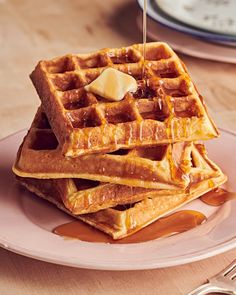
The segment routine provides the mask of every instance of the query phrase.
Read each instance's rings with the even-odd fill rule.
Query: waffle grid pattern
[[[108,154],[90,155],[82,157],[71,158],[67,158],[63,156],[55,136],[51,129],[46,116],[40,107],[31,126],[31,127],[20,148],[17,157],[13,170],[18,176],[41,178],[82,178],[133,186],[157,189],[168,189],[173,190],[186,187],[189,183],[188,173],[190,168],[190,155],[192,143],[180,143],[150,147],[144,147],[127,150],[122,149]]]
[[[45,111],[65,155],[74,157],[84,154],[104,151],[104,152],[131,147],[187,140],[207,139],[217,135],[217,131],[207,114],[204,106],[183,64],[173,51],[165,43],[151,43],[147,45],[145,64],[142,54],[142,45],[135,45],[120,49],[105,49],[89,55],[69,55],[49,61],[41,61],[31,75],[32,80],[41,99]],[[121,102],[110,102],[99,96],[85,91],[84,86],[95,80],[106,67],[112,67],[133,76],[137,80],[138,88],[135,94],[127,93]],[[143,67],[145,67],[145,82],[142,78]]]

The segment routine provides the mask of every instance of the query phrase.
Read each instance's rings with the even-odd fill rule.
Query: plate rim
[[[98,265],[92,263],[88,264],[90,263],[67,262],[59,257],[56,258],[55,256],[52,258],[48,256],[37,254],[36,251],[32,254],[30,254],[21,247],[12,247],[8,244],[9,245],[5,245],[0,241],[0,247],[11,252],[33,259],[50,263],[77,268],[98,270],[119,271],[144,270],[165,268],[183,265],[190,263],[199,261],[213,257],[219,255],[236,248],[236,237],[224,244],[224,248],[219,245],[219,246],[213,248],[208,248],[210,252],[205,253],[205,252],[191,258],[187,257],[182,257],[181,262],[177,259],[173,260],[171,264],[170,263],[162,262],[157,264],[154,262],[152,263],[148,262],[144,265],[143,263],[134,267],[130,266],[125,266],[125,267],[121,264],[117,264],[114,266],[111,265],[108,267],[106,262]]]

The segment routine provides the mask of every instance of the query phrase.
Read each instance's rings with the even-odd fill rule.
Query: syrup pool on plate
[[[236,193],[234,192],[229,192],[221,188],[217,188],[207,193],[200,197],[201,200],[205,203],[212,206],[219,206],[223,204],[227,201],[231,200],[236,199]]]
[[[118,240],[113,240],[110,236],[80,221],[74,221],[69,223],[63,224],[55,228],[53,232],[58,235],[68,238],[72,238],[77,239],[88,242],[95,242],[117,244],[139,243],[157,239],[158,238],[170,236],[174,234],[181,233],[189,230],[203,223],[206,219],[205,215],[197,211],[191,210],[183,210],[173,213],[166,217],[161,218],[137,232],[125,238]]]
[[[94,242],[118,244],[138,243],[153,240],[160,238],[169,236],[190,230],[203,223],[207,219],[205,215],[200,212],[192,210],[180,210],[165,217],[161,218],[135,233],[125,238],[118,240],[114,240],[108,235],[78,220],[68,223],[60,225],[53,230],[54,233],[63,237],[77,239],[88,242]],[[200,197],[200,200],[209,205],[215,206],[219,206],[230,200],[236,199],[236,193],[229,192],[221,188],[217,188],[207,193]]]

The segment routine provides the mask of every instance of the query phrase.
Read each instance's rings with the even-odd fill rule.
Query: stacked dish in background
[[[236,19],[235,15],[236,5],[235,1],[231,0],[225,1],[207,1],[203,0],[199,1],[191,0],[193,1],[181,0],[176,1],[154,0],[147,0],[147,13],[150,18],[148,21],[147,33],[153,40],[162,40],[168,42],[174,49],[192,56],[213,60],[236,63],[235,53],[236,39]],[[137,0],[141,8],[143,8],[143,0]],[[142,20],[140,16],[137,21],[140,27]]]

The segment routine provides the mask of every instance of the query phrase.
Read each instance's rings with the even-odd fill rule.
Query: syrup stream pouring
[[[142,76],[143,80],[145,76],[145,68],[146,52],[146,31],[147,25],[146,16],[147,0],[144,0],[143,15],[143,61]]]

